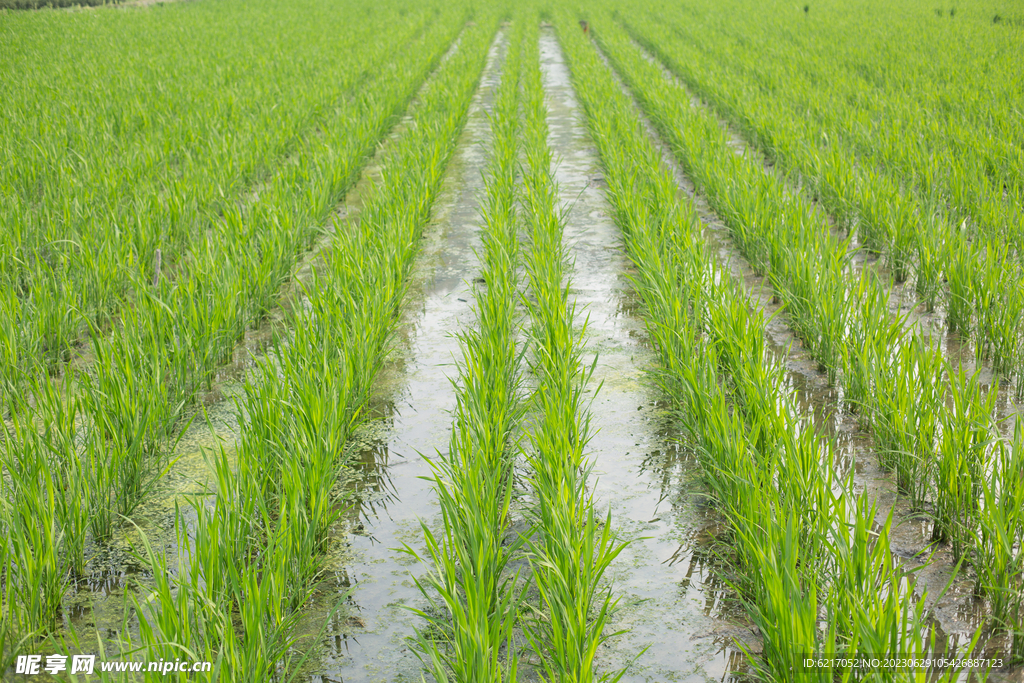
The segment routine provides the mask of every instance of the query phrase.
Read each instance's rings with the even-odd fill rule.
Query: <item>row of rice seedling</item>
[[[373,96],[358,96],[323,127],[323,136],[306,142],[296,152],[296,163],[285,167],[269,182],[263,198],[247,215],[222,220],[190,254],[194,264],[185,278],[139,291],[144,294],[108,335],[93,335],[94,363],[60,385],[46,377],[35,379],[33,405],[18,412],[5,430],[5,472],[18,472],[18,479],[4,478],[2,526],[7,543],[0,544],[0,565],[4,589],[4,627],[8,643],[28,640],[56,629],[62,598],[70,582],[83,573],[85,538],[101,542],[109,536],[119,514],[128,515],[167,465],[168,439],[189,403],[206,386],[248,326],[258,322],[273,303],[299,256],[320,232],[323,220],[355,180],[367,157],[395,121],[452,40],[466,11],[456,4],[445,18],[412,44],[413,50],[392,61],[392,69],[374,76],[368,85]],[[46,510],[33,516],[55,530],[48,541],[37,537],[35,531],[19,522],[31,508]]]
[[[521,146],[520,98],[523,51],[529,49],[527,24],[521,13],[514,18],[489,119],[491,135],[481,216],[483,220],[480,284],[475,294],[477,329],[459,331],[462,355],[456,387],[455,420],[448,450],[430,461],[443,524],[438,534],[421,522],[425,545],[434,569],[418,582],[430,607],[419,612],[427,624],[417,634],[418,654],[436,681],[495,682],[518,680],[519,649],[512,641],[522,604],[518,572],[510,575],[509,566],[523,542],[510,539],[516,438],[522,416],[520,316],[517,310],[521,272],[516,180]],[[407,551],[418,560],[425,561],[411,549]]]
[[[175,579],[167,575],[165,558],[149,552],[156,585],[151,595],[136,602],[143,650],[150,660],[171,660],[185,652],[216,663],[211,679],[265,681],[274,675],[286,681],[298,673],[304,644],[296,642],[294,624],[321,575],[330,528],[342,510],[345,496],[337,491],[339,473],[346,465],[346,449],[351,432],[362,420],[375,376],[388,352],[422,231],[464,123],[497,24],[492,13],[481,12],[462,36],[458,47],[420,94],[409,125],[384,156],[380,177],[357,225],[338,225],[329,257],[308,288],[308,306],[294,314],[294,336],[279,347],[261,365],[260,381],[248,383],[239,410],[244,421],[234,467],[224,450],[211,458],[217,484],[212,506],[200,497],[190,503],[197,520],[194,536],[185,532],[188,514],[178,511],[179,545],[182,569]]]
[[[895,471],[897,484],[916,510],[924,512],[930,505],[937,539],[948,540],[947,529],[956,528],[960,543],[970,544],[977,572],[979,592],[987,596],[1021,593],[1018,578],[996,585],[986,583],[979,561],[990,552],[987,539],[999,534],[1016,539],[1024,533],[1020,517],[997,521],[992,515],[976,514],[985,479],[997,499],[1001,489],[1011,501],[1020,461],[982,457],[982,464],[974,469],[972,494],[960,500],[955,513],[947,493],[953,478],[951,464],[942,465],[941,452],[961,463],[1002,448],[1015,454],[1020,448],[1009,446],[993,422],[992,402],[977,389],[977,377],[948,366],[937,347],[918,333],[905,331],[903,321],[889,312],[886,293],[868,271],[855,277],[846,266],[851,244],[833,238],[824,219],[751,159],[735,156],[717,122],[690,105],[686,93],[667,80],[656,65],[650,63],[614,24],[601,22],[596,32],[603,48],[696,183],[728,225],[742,251],[757,268],[767,272],[776,294],[786,306],[791,325],[833,380],[841,380],[847,403],[861,414],[863,422],[871,428],[882,465]],[[1004,613],[992,613],[997,625],[1012,625]],[[1011,560],[1019,566],[1024,560],[1018,547]],[[965,523],[953,525],[955,515]],[[1012,445],[1021,444],[1018,432]]]
[[[891,520],[875,531],[875,508],[865,495],[854,495],[851,479],[838,479],[834,473],[832,447],[796,409],[785,385],[784,366],[767,352],[762,313],[751,312],[745,294],[727,270],[717,265],[701,236],[700,223],[692,205],[679,201],[676,184],[644,130],[637,113],[570,14],[562,13],[557,24],[608,180],[608,196],[624,235],[627,253],[637,269],[635,287],[643,302],[648,329],[662,364],[660,382],[677,407],[715,503],[729,522],[736,574],[730,580],[763,638],[762,654],[751,658],[759,676],[769,680],[833,680],[834,671],[803,669],[801,659],[812,654],[928,653],[936,646],[929,639],[922,596],[915,595],[913,581],[894,562],[887,543]],[[918,672],[879,671],[877,680],[916,680]],[[942,679],[955,680],[956,671],[948,671]]]
[[[570,296],[569,253],[562,239],[564,219],[559,213],[557,189],[554,185],[538,50],[531,49],[524,60],[523,93],[523,142],[524,156],[522,202],[527,240],[524,257],[531,342],[534,348],[528,365],[536,385],[532,408],[534,415],[524,447],[530,490],[528,520],[532,531],[527,543],[532,583],[540,597],[523,625],[544,677],[552,682],[618,680],[623,672],[608,671],[598,676],[594,665],[599,646],[614,634],[604,633],[616,602],[610,589],[601,580],[624,546],[615,539],[610,512],[605,519],[599,518],[587,483],[593,464],[584,451],[592,434],[585,392],[593,368],[582,365],[586,325]],[[530,36],[530,46],[539,44],[535,27]]]
[[[1005,103],[1014,97],[1000,53],[1013,54],[1021,48],[1020,35],[992,29],[991,23],[967,16],[937,25],[921,2],[896,5],[871,4],[853,11],[839,3],[822,5],[820,18],[811,23],[791,12],[758,11],[737,14],[734,21],[722,21],[733,10],[716,6],[714,14],[684,20],[673,7],[662,16],[678,29],[676,34],[718,64],[713,88],[738,77],[771,89],[777,117],[801,113],[797,128],[808,123],[857,154],[862,161],[918,190],[921,196],[941,200],[959,219],[970,216],[978,229],[1020,243],[1021,173],[1024,157],[1013,141],[1023,132],[1019,121],[1006,113]],[[762,56],[756,68],[745,54],[727,47],[738,42]],[[851,30],[872,40],[850,40]],[[912,96],[908,96],[908,78],[913,78]]]
[[[7,19],[1,70],[22,75],[0,84],[0,221],[6,227],[0,239],[0,388],[4,405],[18,401],[34,374],[60,371],[92,324],[107,329],[155,278],[175,280],[197,264],[189,251],[223,216],[247,215],[246,204],[261,200],[265,183],[284,159],[350,102],[390,58],[395,45],[406,45],[437,19],[433,8],[407,8],[401,2],[388,2],[364,16],[342,6],[246,5],[183,5],[163,11],[69,13],[39,13]],[[262,45],[257,31],[239,34],[238,24],[262,27],[272,22],[277,33],[272,45]]]
[[[930,165],[955,166],[949,156],[931,148],[923,151],[920,135],[901,132],[887,116],[883,135],[872,126],[864,141],[847,140],[849,133],[868,129],[849,120],[864,116],[860,107],[844,100],[819,117],[807,115],[828,99],[821,88],[831,91],[841,78],[821,77],[817,87],[752,66],[748,56],[728,57],[712,43],[701,50],[690,43],[714,40],[671,11],[623,19],[633,36],[652,51],[702,96],[706,97],[786,172],[797,173],[823,205],[851,231],[868,251],[884,254],[897,283],[912,277],[917,294],[930,310],[940,301],[945,305],[947,327],[973,341],[977,361],[990,362],[997,373],[1017,379],[1018,396],[1024,389],[1024,337],[1018,322],[1024,314],[1024,266],[1018,202],[998,200],[1006,205],[999,211],[972,208],[959,190],[915,185],[909,172],[883,152],[894,145],[889,133],[913,146],[912,157]],[[978,187],[987,183],[961,173],[955,176],[962,186]],[[772,87],[763,89],[747,87],[751,78],[767,79]],[[881,161],[866,147],[868,141],[882,150]],[[713,56],[719,68],[697,66]],[[905,104],[912,101],[898,93],[891,101]]]

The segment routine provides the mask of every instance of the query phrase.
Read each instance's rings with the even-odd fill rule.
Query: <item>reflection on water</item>
[[[303,628],[317,634],[326,622],[310,681],[421,681],[421,667],[405,641],[422,621],[406,607],[424,608],[424,600],[414,581],[429,568],[400,551],[406,545],[426,557],[419,520],[434,527],[440,514],[431,488],[429,458],[447,449],[456,397],[452,382],[458,375],[459,341],[454,333],[474,323],[473,282],[479,271],[477,256],[481,223],[478,200],[483,188],[481,173],[489,130],[487,118],[506,45],[504,35],[500,33],[487,58],[480,90],[474,96],[465,130],[445,176],[443,187],[415,266],[396,350],[375,386],[374,420],[354,435],[354,469],[361,475],[351,490],[353,501],[344,521],[348,547],[332,564],[334,585],[321,584]],[[348,596],[342,607],[330,615],[333,599]]]
[[[627,282],[631,269],[603,192],[599,159],[582,120],[582,112],[573,93],[568,70],[553,31],[544,28],[540,43],[542,72],[548,110],[549,141],[555,154],[553,171],[567,218],[564,237],[573,266],[570,293],[577,301],[578,324],[588,321],[584,364],[598,357],[591,386],[601,385],[590,407],[595,433],[587,448],[595,464],[593,485],[596,503],[603,511],[611,510],[613,527],[620,537],[632,541],[613,565],[608,576],[619,605],[607,630],[629,632],[608,641],[598,658],[605,671],[620,667],[635,659],[622,681],[719,680],[746,666],[733,638],[755,645],[749,629],[716,568],[715,536],[719,531],[717,518],[703,501],[692,458],[678,442],[673,418],[648,379],[656,361],[638,313],[640,303]]]

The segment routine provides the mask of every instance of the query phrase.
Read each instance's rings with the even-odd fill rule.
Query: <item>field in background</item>
[[[184,3],[0,13],[0,539],[0,671],[20,681],[29,654],[94,654],[109,659],[212,661],[210,680],[749,680],[1020,680],[1024,658],[1024,217],[1024,10],[1011,2],[636,2],[485,2],[202,0]],[[808,666],[809,657],[928,659],[920,666]]]

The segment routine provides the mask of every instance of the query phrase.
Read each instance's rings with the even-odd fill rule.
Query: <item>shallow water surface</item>
[[[622,681],[719,681],[743,659],[732,638],[746,639],[747,629],[742,618],[723,607],[721,587],[716,585],[702,558],[714,517],[708,518],[694,482],[695,467],[677,445],[672,422],[647,378],[656,361],[637,313],[638,303],[627,280],[631,268],[604,194],[598,155],[582,120],[583,113],[573,93],[569,72],[553,30],[543,29],[540,42],[542,74],[548,109],[549,142],[555,154],[553,171],[567,217],[563,240],[573,261],[571,296],[577,301],[578,325],[587,324],[585,363],[597,362],[591,383],[596,392],[591,406],[593,435],[587,451],[595,464],[593,485],[597,506],[604,515],[610,508],[614,530],[630,544],[612,566],[608,579],[620,602],[608,631],[629,629],[629,633],[611,639],[598,657],[604,671],[621,667],[635,659]]]
[[[458,375],[459,341],[454,333],[474,323],[473,280],[478,275],[481,219],[478,206],[489,126],[487,119],[506,46],[504,35],[500,33],[488,56],[481,84],[471,103],[467,125],[447,171],[431,223],[426,229],[423,249],[415,265],[396,350],[379,379],[374,398],[377,419],[358,432],[357,468],[366,476],[357,500],[346,521],[351,541],[331,572],[337,598],[351,591],[345,605],[327,625],[312,681],[419,681],[421,665],[406,643],[422,620],[406,607],[423,608],[425,600],[413,581],[431,566],[429,560],[421,563],[399,550],[406,544],[427,559],[419,520],[435,526],[440,514],[429,480],[432,471],[426,459],[448,449],[455,398],[452,382]]]

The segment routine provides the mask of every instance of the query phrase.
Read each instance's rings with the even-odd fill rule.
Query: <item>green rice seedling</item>
[[[833,147],[813,156],[816,170],[809,179],[821,178],[821,182],[816,183],[816,189],[825,208],[830,214],[845,221],[848,232],[853,232],[857,225],[852,197],[856,195],[856,177],[852,170],[841,163],[841,151]]]
[[[850,240],[838,243],[823,235],[822,217],[791,196],[775,179],[760,170],[753,171],[751,162],[733,154],[717,124],[706,117],[695,114],[689,102],[681,97],[678,89],[653,66],[628,49],[623,52],[617,47],[609,52],[612,61],[627,59],[628,65],[618,64],[655,124],[677,151],[678,158],[700,185],[713,190],[707,194],[713,207],[723,216],[748,259],[758,268],[768,272],[776,291],[787,305],[795,329],[818,357],[832,380],[838,379],[843,357],[843,340],[850,323],[847,318],[850,307],[843,278],[850,252]],[[805,257],[808,250],[815,251],[815,258]]]
[[[977,333],[975,338],[976,358],[991,360],[994,372],[1006,375],[1010,374],[1019,361],[1024,344],[1019,323],[1024,313],[1024,285],[1015,275],[1015,265],[1006,245],[991,242],[986,247],[983,259],[972,274],[977,323]]]
[[[25,424],[15,421],[12,426],[5,426],[2,482],[4,553],[5,566],[1,568],[4,586],[7,638],[11,653],[56,629],[62,600],[69,586],[70,573],[61,551],[64,532],[58,512],[59,484],[39,435],[32,424]]]
[[[2,543],[0,547],[0,577],[2,581],[0,593],[0,604],[3,608],[0,612],[0,664],[5,670],[15,662],[16,658],[27,638],[21,635],[22,631],[17,613],[13,607],[15,598],[14,584],[7,579],[8,569],[11,565],[9,554],[11,549],[7,543]],[[0,529],[6,531],[9,514],[6,508],[9,504],[4,499],[0,504]]]
[[[934,540],[951,544],[954,560],[959,562],[971,545],[975,534],[987,450],[992,444],[994,437],[990,430],[996,392],[992,391],[983,396],[977,373],[969,377],[962,368],[949,379],[950,406],[944,411],[936,472],[935,521],[933,532]]]
[[[601,644],[616,634],[604,633],[616,601],[601,579],[625,545],[616,540],[609,515],[601,523],[586,485],[592,465],[584,455],[589,436],[589,419],[584,394],[591,371],[582,365],[581,356],[586,324],[577,329],[575,304],[568,302],[569,284],[566,274],[566,251],[562,241],[563,220],[556,211],[556,189],[551,176],[551,152],[547,142],[546,112],[537,49],[527,52],[523,82],[525,167],[523,171],[522,209],[530,244],[523,257],[531,296],[525,302],[530,315],[535,352],[530,367],[538,386],[533,400],[537,419],[529,434],[526,456],[533,499],[530,517],[533,527],[527,542],[532,580],[541,598],[525,628],[531,646],[539,658],[544,677],[553,681],[619,680],[624,671],[609,671],[597,677],[594,659]],[[530,44],[537,45],[537,32],[530,33]]]
[[[910,342],[897,350],[896,356],[875,369],[875,392],[871,407],[871,426],[879,451],[879,463],[895,472],[898,489],[910,496],[911,506],[920,510],[932,492],[938,438],[944,403],[942,378],[944,371],[941,352],[916,335]]]
[[[795,528],[791,520],[784,528],[773,522],[764,528],[741,529],[737,540],[756,555],[750,569],[760,572],[760,580],[751,582],[758,594],[747,605],[748,612],[764,637],[762,653],[756,658],[747,653],[762,680],[785,680],[803,668],[803,658],[822,649],[819,643],[817,591],[814,587],[807,588],[799,566],[802,558]],[[825,669],[812,669],[802,676],[803,681],[833,681],[831,672]]]
[[[463,36],[460,46],[422,93],[410,126],[385,156],[383,177],[352,231],[336,231],[333,257],[307,290],[310,305],[295,312],[293,339],[279,346],[261,366],[262,383],[249,383],[240,405],[242,434],[233,469],[222,452],[212,460],[217,486],[213,508],[196,499],[191,504],[198,521],[191,549],[187,537],[180,538],[184,568],[174,586],[159,585],[149,608],[143,600],[135,607],[140,620],[146,622],[141,644],[152,657],[165,655],[170,637],[184,638],[173,646],[215,651],[216,676],[237,680],[263,680],[272,675],[287,681],[296,671],[294,625],[321,573],[328,530],[342,509],[333,491],[345,462],[348,437],[362,418],[372,381],[387,354],[410,267],[445,166],[461,130],[495,22],[487,17]],[[186,526],[179,511],[179,526]]]
[[[904,282],[909,276],[913,265],[912,260],[917,234],[918,221],[913,207],[907,202],[898,200],[887,206],[886,226],[888,235],[887,253],[894,279],[899,283]]]
[[[994,450],[992,462],[987,472],[980,473],[982,496],[976,507],[977,524],[967,542],[973,547],[975,568],[977,575],[976,592],[987,597],[991,610],[991,620],[998,629],[1008,633],[1015,639],[1020,637],[1020,626],[1024,615],[1024,516],[1024,430],[1017,423],[1012,444],[999,442]]]
[[[829,543],[827,561],[833,566],[829,576],[835,577],[827,591],[827,608],[839,638],[855,643],[854,637],[859,631],[859,619],[862,609],[862,596],[878,591],[889,578],[884,572],[890,564],[887,539],[892,520],[891,511],[881,532],[876,535],[872,529],[878,506],[863,495],[854,497],[843,494],[836,501],[835,516],[838,523],[828,531]]]
[[[5,414],[16,412],[23,403],[18,399],[24,394],[21,390],[22,364],[22,330],[17,323],[16,312],[18,305],[17,298],[13,290],[5,290],[0,293],[0,342],[0,379],[2,395],[4,400],[3,409]]]
[[[991,322],[986,323],[986,332],[992,348],[992,366],[994,371],[1007,378],[1012,377],[1024,361],[1024,337],[1019,322],[1024,316],[1024,282],[1013,283],[1004,280],[998,287],[998,303],[991,316]]]
[[[899,486],[911,497],[913,506],[921,510],[932,498],[932,478],[943,397],[939,380],[943,372],[941,355],[921,339],[903,341],[903,321],[888,312],[884,294],[866,277],[859,284],[848,274],[845,257],[850,247],[831,237],[823,220],[803,206],[756,164],[739,162],[722,133],[713,126],[714,121],[693,108],[681,92],[611,27],[595,30],[611,61],[637,95],[639,101],[716,210],[721,213],[748,256],[761,269],[768,265],[773,288],[785,304],[795,331],[834,378],[842,367],[847,395],[861,411],[863,423],[872,425],[886,461],[895,469]],[[908,223],[916,214],[907,203],[897,221],[881,211],[877,223],[893,230]],[[758,247],[767,250],[764,254],[748,253]],[[763,246],[784,241],[785,247]],[[758,188],[757,197],[746,188]],[[879,368],[891,368],[881,375]],[[899,197],[893,187],[891,197]]]
[[[957,250],[950,244],[947,258],[946,281],[948,287],[947,298],[947,325],[951,331],[958,332],[968,340],[974,332],[974,292],[972,288],[972,282],[973,272],[977,265],[974,261],[971,254]]]
[[[95,360],[90,373],[81,375],[82,414],[88,418],[90,428],[87,441],[92,466],[88,470],[94,478],[93,492],[107,499],[97,507],[108,507],[117,515],[130,515],[165,467],[162,454],[163,441],[169,433],[166,395],[158,361],[153,368],[137,347],[129,348],[134,353],[114,356],[109,346],[98,342],[94,347]],[[93,526],[97,538],[106,538],[111,531],[109,518],[106,523]]]
[[[819,282],[812,300],[816,305],[811,319],[815,320],[813,326],[814,352],[819,361],[820,368],[825,371],[830,384],[834,384],[838,378],[842,365],[845,337],[850,325],[850,301],[846,283],[836,278],[822,278]],[[830,267],[831,272],[837,272],[843,268],[837,263]],[[845,253],[844,249],[836,253]]]
[[[228,677],[232,680],[257,681],[277,674],[283,680],[290,680],[286,654],[296,641],[290,634],[299,614],[287,608],[289,585],[284,581],[296,552],[308,549],[288,546],[287,515],[282,515],[282,533],[269,535],[261,544],[262,561],[248,561],[247,550],[233,558],[227,550],[251,543],[252,521],[240,517],[219,501],[213,514],[197,500],[192,504],[199,517],[192,541],[186,536],[178,514],[178,542],[188,562],[186,573],[172,580],[166,568],[166,558],[154,553],[143,536],[144,560],[152,567],[164,571],[154,572],[155,588],[143,601],[133,596],[139,621],[141,648],[151,660],[187,657],[214,662],[215,668],[210,678]],[[222,465],[221,477],[234,478]],[[243,503],[239,499],[225,498],[230,503]],[[231,493],[223,488],[218,493]]]
[[[286,654],[295,643],[291,633],[298,618],[297,608],[308,598],[308,586],[318,573],[316,559],[323,549],[323,534],[339,512],[328,495],[337,477],[338,445],[329,427],[340,427],[345,434],[351,417],[333,415],[317,403],[321,396],[316,392],[296,396],[280,391],[281,384],[295,378],[286,368],[284,376],[271,375],[262,394],[246,396],[248,425],[233,468],[222,448],[210,460],[216,483],[216,499],[212,510],[201,497],[190,502],[196,521],[192,538],[179,531],[179,555],[185,570],[174,584],[160,581],[148,599],[135,605],[141,624],[141,643],[151,658],[172,655],[174,647],[215,653],[206,659],[217,662],[217,675],[244,680],[261,680],[274,673],[284,676],[289,671]],[[322,373],[320,387],[332,393],[331,400],[347,396],[336,384],[337,369]],[[260,418],[268,413],[288,416],[270,425]],[[146,558],[158,571],[163,560],[147,552]],[[180,511],[176,516],[179,530],[186,529],[186,519]],[[302,425],[317,426],[316,433],[303,432]],[[274,461],[268,452],[286,456]],[[297,388],[309,390],[309,383]]]
[[[902,320],[892,320],[888,313],[888,298],[871,274],[864,272],[857,282],[853,297],[859,308],[851,317],[851,323],[848,332],[848,341],[843,350],[843,375],[847,404],[859,413],[861,424],[866,426],[870,423],[872,392],[877,367],[882,367],[891,349],[905,338]]]
[[[517,657],[510,643],[522,594],[515,586],[518,576],[503,576],[511,554],[519,544],[503,547],[504,533],[507,529],[511,490],[507,468],[487,457],[487,451],[475,447],[467,453],[482,456],[468,461],[473,466],[454,472],[449,463],[435,463],[437,485],[444,518],[444,530],[440,540],[424,526],[424,536],[437,573],[426,578],[421,586],[435,608],[443,605],[452,622],[420,612],[444,636],[433,635],[430,641],[421,631],[419,638],[420,655],[438,680],[513,680],[517,670]],[[462,473],[476,475],[471,483]],[[428,586],[439,597],[435,598],[426,590]],[[465,512],[454,516],[460,505]],[[452,444],[464,448],[470,444]],[[499,455],[504,457],[504,443]]]
[[[849,64],[835,58],[819,59],[816,64],[795,68],[782,60],[766,73],[759,71],[755,81],[763,84],[784,82],[785,86],[767,91],[738,94],[721,81],[726,80],[734,87],[739,73],[750,73],[750,59],[721,50],[721,26],[695,33],[697,22],[679,23],[677,13],[654,6],[647,22],[632,16],[630,24],[642,26],[641,34],[649,40],[657,34],[659,47],[681,57],[696,49],[705,49],[719,69],[717,81],[708,80],[705,68],[680,68],[679,72],[701,90],[704,96],[773,144],[764,144],[782,162],[805,165],[814,152],[803,150],[804,146],[817,151],[842,149],[841,160],[850,167],[851,152],[855,152],[860,165],[874,168],[907,188],[932,193],[953,191],[951,186],[943,187],[943,180],[953,180],[958,187],[950,201],[951,205],[961,208],[973,203],[963,191],[967,174],[943,153],[936,154],[936,146],[921,142],[943,128],[934,121],[906,118],[898,133],[887,126],[873,126],[861,107],[872,106],[898,107],[906,104],[893,89],[884,96],[857,97],[851,88],[840,97],[830,88],[826,94],[820,90],[823,76],[835,87],[840,83],[852,88],[859,78],[848,72]],[[973,146],[956,138],[956,152],[976,153],[985,145]],[[778,110],[792,104],[804,117],[794,122],[790,108],[784,116]],[[971,135],[974,127],[961,125],[946,132]],[[990,178],[972,188],[974,192],[989,186]],[[686,36],[688,40],[669,42],[666,36]],[[910,134],[903,125],[918,127],[918,132]],[[846,130],[836,127],[841,119],[847,126]],[[812,42],[802,46],[813,52]],[[833,71],[826,78],[821,71]],[[798,43],[809,37],[802,34]],[[766,108],[774,102],[776,109]]]
[[[925,217],[925,222],[916,249],[916,269],[915,290],[929,312],[934,311],[936,302],[942,289],[942,276],[944,245],[943,237],[936,212],[932,210]]]
[[[828,587],[827,608],[830,623],[835,625],[833,651],[852,657],[882,652],[895,652],[927,658],[928,654],[938,652],[934,632],[928,637],[927,615],[925,608],[926,594],[915,595],[913,578],[896,564],[888,542],[893,520],[892,510],[877,532],[873,530],[877,509],[863,494],[855,497],[855,506],[847,505],[855,496],[845,495],[837,501],[836,516],[838,522],[830,534],[828,563],[835,569],[828,574],[836,578]],[[891,681],[920,680],[924,675],[945,681],[956,681],[962,672],[961,668],[953,667],[940,674],[922,669],[861,672],[848,669],[837,672],[858,681],[862,679]],[[965,656],[974,651],[981,633],[979,628],[970,643],[959,653]],[[865,595],[874,597],[865,601]]]
[[[167,568],[167,562],[163,554],[155,552],[143,534],[143,559],[153,570],[153,589],[143,598],[132,596],[134,610],[139,616],[139,648],[152,658],[170,660],[185,657],[216,662],[218,674],[232,661],[238,640],[232,622],[233,612],[223,599],[222,574],[211,572],[200,574],[193,569],[190,577],[175,580]],[[196,567],[195,557],[200,556],[203,547],[210,547],[202,539],[206,538],[208,521],[201,514],[195,530],[195,550],[188,558],[190,567]],[[180,514],[176,514],[176,531],[179,548],[188,549],[191,543],[184,535]],[[224,539],[226,549],[230,547],[232,536]],[[125,643],[124,649],[134,650],[133,644]],[[197,600],[195,595],[201,591],[205,599]]]
[[[731,501],[743,501],[751,505],[758,503],[758,497],[748,501],[747,495],[751,488],[748,478],[741,477],[753,464],[746,441],[741,437],[746,426],[741,416],[730,411],[724,393],[707,390],[717,386],[717,375],[694,372],[688,368],[679,379],[678,386],[685,414],[684,426],[696,447],[703,477],[715,500],[727,505]],[[742,560],[742,548],[739,552]]]
[[[482,213],[484,222],[481,276],[487,287],[477,291],[476,306],[478,329],[461,333],[463,357],[456,386],[456,417],[448,452],[430,461],[443,518],[443,533],[437,536],[423,523],[422,530],[435,570],[418,584],[433,609],[419,612],[431,626],[431,632],[418,631],[418,653],[437,680],[476,681],[516,680],[519,655],[511,640],[522,600],[518,572],[510,576],[505,569],[525,539],[507,543],[512,495],[512,469],[517,446],[511,435],[522,414],[518,385],[520,352],[516,344],[515,306],[518,296],[518,221],[515,209],[520,127],[518,118],[521,62],[529,20],[521,16],[514,23],[490,120],[492,136]]]
[[[55,509],[62,533],[61,540],[64,559],[74,578],[85,576],[84,544],[87,533],[91,530],[96,514],[113,514],[110,508],[96,509],[91,500],[94,490],[90,485],[89,468],[82,454],[81,442],[87,437],[80,433],[81,404],[74,396],[70,382],[59,388],[50,380],[35,381],[33,393],[37,415],[41,417],[39,439],[30,438],[21,446],[27,448],[41,448],[41,454],[50,464],[55,486]]]
[[[867,186],[880,194],[871,198],[873,200],[858,205],[857,223],[858,229],[858,238],[868,251],[876,255],[882,253],[887,243],[891,242],[894,235],[893,231],[896,226],[891,224],[889,205],[896,200],[896,193],[893,187],[880,176],[869,170],[865,172]],[[868,191],[862,188],[861,192]]]
[[[37,340],[33,350],[41,356],[41,362],[37,361],[40,367],[49,368],[70,359],[72,344],[78,335],[80,323],[77,310],[73,307],[53,306],[52,301],[72,298],[72,284],[48,263],[37,261],[37,269],[33,276],[36,286],[27,298],[27,309],[23,319],[30,327],[29,339]]]

